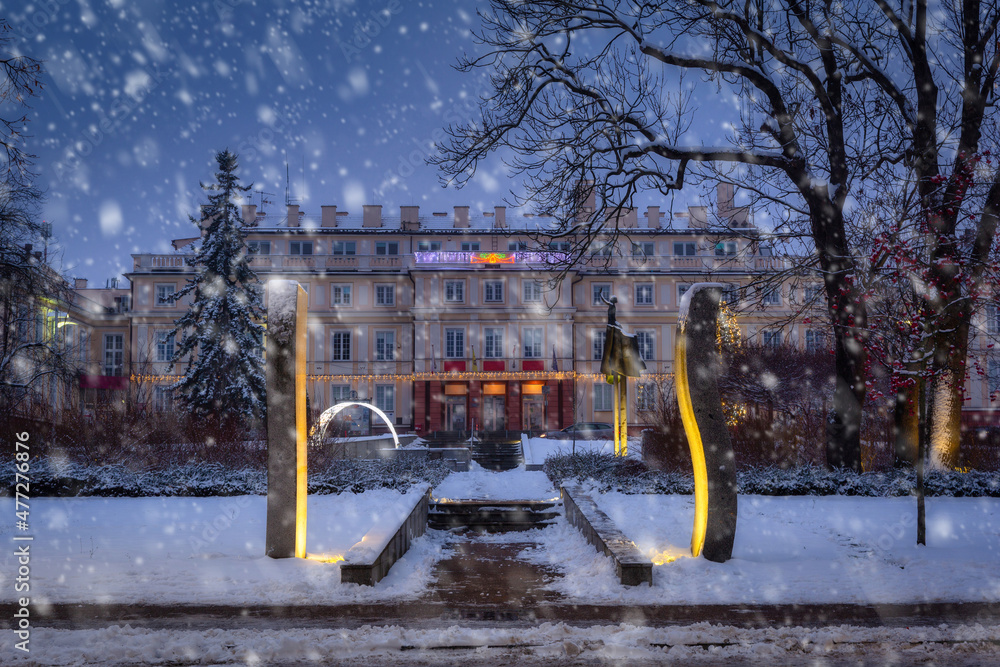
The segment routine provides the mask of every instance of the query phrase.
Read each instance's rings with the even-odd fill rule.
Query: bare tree
[[[889,102],[880,115],[897,129],[882,136],[889,140],[876,146],[887,165],[897,165],[897,181],[917,194],[913,215],[926,248],[927,270],[916,290],[922,295],[926,345],[917,357],[929,364],[931,411],[930,444],[936,464],[950,467],[957,463],[962,401],[971,321],[982,297],[989,296],[998,216],[1000,212],[1000,171],[992,163],[989,148],[996,145],[995,108],[1000,57],[997,39],[1000,10],[995,2],[976,0],[952,0],[930,6],[926,0],[899,2],[875,0],[867,6],[860,4],[835,40],[847,44],[848,36],[862,27],[874,40],[868,53],[859,52],[853,79],[869,81],[881,88]]]
[[[557,219],[550,233],[576,238],[578,260],[596,234],[617,234],[620,215],[639,191],[654,190],[667,194],[682,187],[690,168],[710,163],[735,166],[764,175],[763,194],[783,202],[790,193],[808,229],[811,257],[824,281],[836,352],[835,422],[828,437],[828,462],[859,470],[861,406],[865,399],[866,309],[854,280],[855,262],[845,234],[844,208],[854,175],[865,167],[864,105],[869,87],[856,83],[859,93],[847,94],[849,73],[857,68],[858,54],[833,42],[841,16],[836,5],[785,0],[777,12],[764,2],[717,2],[710,0],[636,3],[553,0],[527,3],[493,0],[490,11],[482,14],[484,54],[461,62],[465,71],[489,68],[493,92],[483,98],[479,120],[450,129],[450,138],[435,161],[449,179],[463,184],[490,153],[501,152],[514,171],[527,177],[526,199]],[[678,97],[665,94],[665,71],[697,71],[740,95],[742,106],[729,124],[735,130],[716,147],[683,145],[690,118],[677,116]],[[594,194],[593,212],[582,206]]]

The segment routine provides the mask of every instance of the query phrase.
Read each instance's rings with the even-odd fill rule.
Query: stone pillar
[[[305,557],[306,541],[307,476],[306,361],[307,331],[306,321],[307,294],[296,281],[272,280],[268,284],[268,299],[266,343],[266,370],[268,473],[266,535],[266,555],[273,558]]]
[[[737,505],[735,456],[726,426],[716,379],[721,371],[721,355],[717,346],[718,308],[723,289],[719,283],[700,283],[691,286],[681,302],[675,349],[676,387],[680,411],[692,456],[695,479],[695,523],[692,538],[692,552],[695,557],[703,552],[706,559],[716,562],[724,562],[731,558],[736,531]]]

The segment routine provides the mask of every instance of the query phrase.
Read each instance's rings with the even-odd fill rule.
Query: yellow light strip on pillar
[[[695,485],[695,513],[691,544],[692,556],[699,556],[704,545],[707,528],[708,510],[708,490],[707,471],[702,440],[693,409],[688,382],[685,335],[679,335],[676,340],[675,349],[676,390],[680,413],[687,437],[692,459]]]
[[[308,488],[307,483],[308,463],[306,394],[307,380],[306,355],[308,342],[307,325],[308,295],[302,287],[298,284],[295,340],[295,394],[296,454],[296,482],[297,486],[296,501],[295,557],[306,558],[307,512]]]

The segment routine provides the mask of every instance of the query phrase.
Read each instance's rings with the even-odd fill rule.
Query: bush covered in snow
[[[112,497],[165,496],[215,496],[258,495],[266,493],[266,472],[254,467],[237,468],[216,463],[186,464],[150,469],[134,470],[119,464],[101,466],[75,463],[58,463],[48,458],[31,461],[31,496],[108,496]],[[444,462],[412,457],[399,457],[392,460],[340,460],[309,474],[309,492],[319,494],[356,493],[372,489],[386,488],[405,491],[412,485],[427,482],[435,486],[451,472]],[[3,493],[9,495],[14,487],[14,470],[12,466],[2,472]]]
[[[842,495],[884,497],[909,495],[915,488],[915,472],[911,469],[895,469],[883,472],[859,473],[843,470],[828,471],[819,466],[803,466],[797,468],[783,469],[772,467],[740,469],[737,474],[739,493],[766,495]],[[603,491],[617,490],[626,493],[693,494],[693,477],[691,473],[654,471],[638,461],[617,458],[612,455],[587,452],[551,457],[545,461],[543,469],[556,486],[564,482],[591,481]],[[927,496],[983,496],[1000,497],[1000,477],[996,473],[982,472],[928,471],[925,484]]]

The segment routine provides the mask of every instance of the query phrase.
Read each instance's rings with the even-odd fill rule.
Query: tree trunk
[[[952,469],[958,466],[961,435],[961,415],[964,398],[965,375],[969,333],[968,313],[958,313],[946,321],[945,331],[952,331],[952,335],[943,335],[939,327],[936,345],[935,371],[931,388],[931,404],[929,408],[933,428],[929,434],[930,461],[933,468]]]
[[[834,326],[836,382],[833,399],[834,417],[827,425],[827,465],[833,468],[845,468],[861,472],[861,455],[860,432],[863,405],[866,393],[865,378],[866,350],[852,336],[855,327]],[[854,320],[863,319],[864,313],[858,313],[849,317]],[[850,302],[845,298],[840,303]],[[845,321],[847,316],[840,316]]]
[[[894,406],[894,467],[906,467],[914,465],[917,459],[917,452],[919,445],[919,417],[917,401],[917,392],[914,387],[907,386],[898,389]]]

